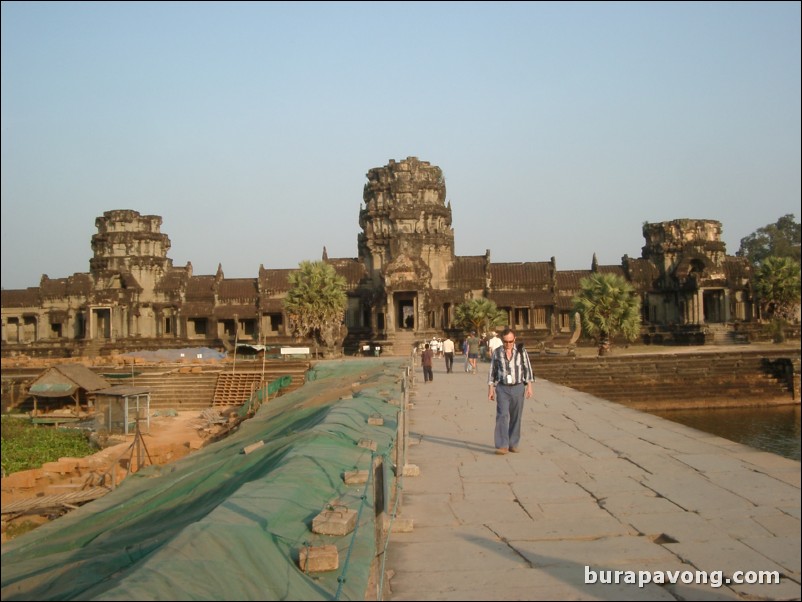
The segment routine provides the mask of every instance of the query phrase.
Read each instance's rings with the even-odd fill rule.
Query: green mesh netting
[[[126,479],[118,489],[100,499],[7,544],[2,553],[2,600],[70,600],[74,599],[153,600],[322,600],[338,598],[345,600],[364,600],[371,564],[377,552],[375,539],[374,484],[345,486],[342,476],[345,471],[370,469],[373,453],[356,443],[367,438],[377,442],[377,455],[389,454],[395,438],[398,407],[387,401],[401,399],[400,384],[403,362],[391,359],[320,362],[302,388],[267,403],[233,435],[170,465],[146,468]],[[312,519],[334,501],[356,510],[364,503],[356,533],[337,538],[311,533]],[[333,572],[304,574],[296,562],[301,546],[333,544],[339,549],[340,568]],[[261,440],[265,444],[248,454],[241,453],[244,447]],[[383,426],[368,425],[368,417],[384,417]],[[390,483],[390,459],[384,463],[384,483]],[[347,568],[343,564],[353,544]]]
[[[268,383],[266,387],[262,387],[254,391],[249,401],[238,408],[237,413],[239,417],[244,417],[261,406],[265,401],[271,399],[277,395],[280,390],[289,387],[292,383],[292,376],[285,375]]]

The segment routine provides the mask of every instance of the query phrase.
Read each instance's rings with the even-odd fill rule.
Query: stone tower
[[[172,266],[172,260],[166,256],[171,244],[167,235],[160,232],[162,217],[153,215],[143,216],[132,210],[113,210],[104,212],[103,216],[96,219],[97,234],[93,235],[91,245],[95,256],[90,261],[90,272],[98,288],[104,289],[118,288],[120,278],[129,280],[128,285],[136,285],[148,297],[148,292],[153,290],[156,284]]]
[[[724,260],[726,256],[725,244],[721,240],[722,226],[719,221],[695,219],[680,219],[666,222],[644,224],[643,233],[646,244],[642,249],[642,257],[653,262],[659,269],[665,286],[672,284],[672,278],[682,282],[691,274],[708,278],[724,278]]]
[[[450,204],[445,205],[446,187],[441,169],[415,157],[409,157],[399,162],[390,160],[387,166],[370,170],[367,174],[368,182],[365,186],[363,195],[365,207],[360,211],[360,226],[363,231],[358,238],[358,254],[372,275],[382,273],[386,277],[390,268],[399,262],[421,264],[425,272],[430,272],[431,284],[440,285],[454,257],[454,234],[451,227],[452,215]]]
[[[359,258],[370,276],[374,288],[386,301],[387,331],[392,332],[399,329],[417,330],[424,325],[429,293],[432,289],[441,289],[447,287],[447,276],[454,259],[454,236],[450,203],[446,204],[446,187],[441,169],[415,157],[410,157],[399,162],[391,160],[386,166],[369,170],[363,195],[364,203],[359,219],[362,230],[358,237]]]

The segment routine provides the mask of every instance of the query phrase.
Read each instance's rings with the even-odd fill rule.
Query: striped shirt
[[[535,380],[528,352],[522,346],[514,345],[512,357],[508,362],[503,346],[496,349],[492,355],[490,368],[488,385],[501,384],[508,384],[506,377],[507,374],[512,374],[512,384],[516,384],[527,383]]]

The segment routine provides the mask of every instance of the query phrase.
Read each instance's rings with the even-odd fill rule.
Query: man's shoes
[[[494,452],[498,455],[504,455],[508,453],[509,449],[505,447],[506,448],[497,448]]]
[[[519,448],[515,447],[511,447],[510,446],[509,451],[513,453],[517,453],[519,452]]]

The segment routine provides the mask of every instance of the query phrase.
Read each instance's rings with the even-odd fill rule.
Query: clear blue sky
[[[743,237],[789,213],[800,215],[800,3],[401,3],[76,3],[2,2],[2,287],[38,286],[42,273],[57,278],[88,271],[95,219],[105,211],[124,208],[161,216],[175,266],[191,261],[196,274],[213,274],[220,262],[227,277],[256,277],[259,267],[284,268],[320,258],[324,244],[330,257],[357,257],[358,211],[368,170],[412,155],[442,168],[452,206],[457,255],[482,255],[489,247],[493,261],[557,261],[558,269],[589,269],[594,251],[602,264],[619,264],[623,255],[641,256],[643,223],[685,218],[720,220],[728,253],[735,254]]]

